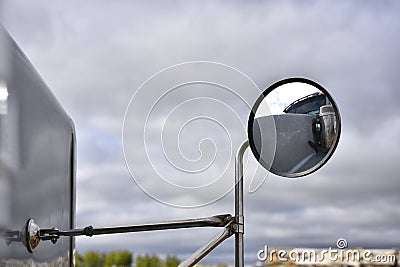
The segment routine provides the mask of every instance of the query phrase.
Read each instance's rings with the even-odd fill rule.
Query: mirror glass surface
[[[290,78],[275,83],[265,90],[256,102],[249,117],[248,126],[248,134],[250,146],[254,155],[263,167],[275,174],[289,178],[300,177],[312,173],[324,165],[334,152],[339,140],[341,127],[339,110],[331,95],[320,85],[310,80],[303,78]]]

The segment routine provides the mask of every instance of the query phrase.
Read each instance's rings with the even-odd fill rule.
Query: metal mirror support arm
[[[235,267],[244,267],[244,221],[243,188],[243,158],[245,151],[249,146],[249,141],[247,140],[242,143],[236,155],[235,162],[235,222],[234,226],[235,230]]]
[[[220,244],[226,239],[233,235],[234,231],[232,226],[233,226],[231,221],[230,223],[226,225],[224,230],[216,235],[214,238],[198,250],[195,252],[188,258],[184,261],[180,263],[178,267],[189,267],[193,266],[197,263],[216,247]]]
[[[82,235],[89,236],[111,234],[124,233],[137,232],[152,231],[161,230],[180,229],[184,228],[207,227],[224,227],[232,221],[232,216],[228,214],[226,215],[218,215],[204,218],[181,220],[147,224],[133,225],[127,226],[111,227],[93,228],[92,226],[88,226],[82,229],[61,230],[55,229],[40,229],[38,234],[41,240],[49,240],[56,241],[61,236],[80,236]]]
[[[249,146],[249,142],[247,139],[240,147],[237,152],[235,159],[235,217],[229,214],[219,215],[204,218],[170,221],[157,223],[123,226],[95,228],[91,225],[81,229],[60,230],[56,228],[46,229],[40,229],[38,225],[31,219],[28,220],[25,227],[20,231],[2,231],[5,233],[0,235],[5,239],[8,245],[13,242],[23,242],[28,249],[28,251],[32,253],[40,241],[50,240],[55,244],[61,236],[88,236],[123,233],[163,230],[202,227],[221,227],[225,228],[211,240],[179,265],[181,267],[193,266],[203,258],[226,239],[235,234],[235,267],[244,267],[244,232],[243,199],[243,158],[245,151]]]
[[[186,267],[193,266],[197,263],[216,247],[226,239],[233,235],[235,231],[233,226],[234,225],[234,218],[230,214],[225,215],[219,215],[205,218],[174,221],[150,224],[136,225],[116,227],[94,228],[91,225],[82,229],[75,229],[64,231],[60,231],[56,229],[41,229],[38,234],[41,240],[51,240],[54,244],[60,236],[75,236],[84,235],[88,236],[109,234],[150,231],[188,228],[201,227],[224,227],[223,231],[217,235],[210,241],[194,253],[187,259],[180,264],[179,267]]]

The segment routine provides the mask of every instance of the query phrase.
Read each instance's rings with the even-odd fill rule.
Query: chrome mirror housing
[[[40,243],[39,232],[40,228],[39,227],[34,221],[33,219],[29,219],[26,224],[21,230],[21,240],[24,246],[27,248],[28,252],[33,253],[35,249],[39,244]]]

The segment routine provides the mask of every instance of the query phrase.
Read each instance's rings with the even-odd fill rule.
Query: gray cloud
[[[351,246],[386,247],[399,247],[399,189],[398,172],[400,121],[398,78],[400,37],[400,3],[396,1],[248,1],[217,2],[209,1],[196,2],[178,1],[171,5],[163,1],[137,2],[122,1],[112,4],[105,1],[70,2],[54,1],[5,1],[5,25],[36,67],[76,123],[78,135],[78,167],[77,224],[115,225],[171,219],[205,216],[233,211],[233,200],[231,194],[211,205],[194,210],[172,208],[155,201],[141,191],[129,176],[122,157],[121,130],[124,112],[133,93],[148,77],[170,65],[193,60],[209,60],[228,64],[242,71],[263,88],[280,79],[292,76],[304,76],[319,82],[332,93],[339,106],[343,122],[342,138],[336,153],[327,165],[310,177],[292,180],[269,175],[262,187],[254,194],[246,194],[246,245],[247,261],[254,264],[257,252],[264,245],[288,247],[301,246],[333,247],[338,237],[345,237]],[[171,232],[148,234],[118,235],[114,237],[78,238],[77,251],[93,249],[108,250],[127,248],[139,253],[151,251],[163,254],[175,253],[182,257],[193,251],[214,234],[213,230],[198,230],[193,232],[184,230]],[[205,260],[211,262],[232,261],[232,242],[230,241]],[[257,165],[251,158],[251,166]],[[240,113],[246,118],[245,110]]]

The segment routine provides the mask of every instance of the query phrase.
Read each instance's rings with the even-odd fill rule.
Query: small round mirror
[[[338,143],[341,129],[341,122],[338,108],[330,93],[320,85],[310,80],[303,78],[290,78],[277,82],[266,89],[256,102],[250,114],[248,124],[248,136],[251,149],[254,155],[263,167],[275,174],[286,177],[294,178],[310,174],[324,165],[332,155]]]

